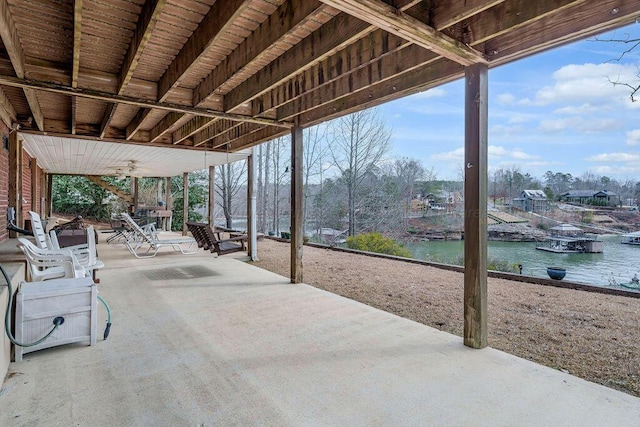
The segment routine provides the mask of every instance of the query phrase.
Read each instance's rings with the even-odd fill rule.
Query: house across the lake
[[[590,190],[574,190],[563,193],[559,195],[560,200],[565,202],[601,206],[620,206],[620,198],[616,193],[605,190],[598,191]]]
[[[527,212],[544,212],[549,210],[549,201],[545,193],[541,190],[522,190],[520,197],[513,199],[512,206],[523,210]]]

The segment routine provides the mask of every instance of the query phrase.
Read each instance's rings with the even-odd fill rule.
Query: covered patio
[[[487,309],[486,232],[489,69],[560,45],[634,22],[640,13],[640,1],[555,0],[532,2],[517,0],[430,1],[422,0],[137,0],[132,2],[84,0],[42,1],[0,0],[0,132],[3,136],[2,164],[7,171],[0,209],[1,227],[9,207],[15,207],[19,222],[30,208],[42,212],[50,202],[46,179],[55,174],[120,175],[111,165],[135,161],[139,176],[167,177],[167,163],[185,173],[221,163],[206,163],[215,156],[223,163],[235,156],[246,158],[255,145],[281,135],[291,135],[291,268],[288,280],[233,259],[162,254],[152,260],[137,260],[121,249],[102,246],[99,253],[107,266],[101,273],[101,292],[117,311],[112,336],[95,347],[66,347],[29,355],[28,361],[13,365],[0,401],[3,423],[91,423],[97,420],[118,425],[179,424],[512,424],[635,424],[640,416],[639,400],[487,348]],[[464,335],[461,339],[304,285],[303,266],[302,128],[465,77],[465,228]],[[105,153],[113,143],[119,155],[134,147],[139,153],[116,158]],[[172,150],[176,155],[153,163],[155,149]],[[16,245],[5,233],[0,235],[4,245]]]
[[[640,416],[640,399],[489,348],[473,350],[461,345],[463,339],[304,284],[291,286],[288,279],[247,264],[245,255],[217,257],[205,252],[189,257],[165,249],[155,259],[135,260],[122,246],[100,243],[100,255],[108,267],[100,271],[100,294],[109,301],[113,311],[113,326],[109,338],[92,346],[73,344],[27,354],[24,361],[12,364],[0,398],[0,425],[28,425],[54,422],[58,425],[488,425],[635,425]],[[105,318],[102,310],[99,317],[99,334]],[[12,252],[5,242],[3,252]]]

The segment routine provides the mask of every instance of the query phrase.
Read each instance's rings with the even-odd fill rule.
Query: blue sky
[[[598,42],[592,38],[538,54],[529,58],[489,70],[489,170],[515,167],[541,179],[546,171],[567,172],[575,176],[588,172],[623,180],[627,179],[640,180],[640,92],[635,103],[630,102],[630,88],[613,85],[608,79],[638,83],[640,70],[640,46],[619,61],[615,61],[627,47],[618,44]],[[458,179],[464,155],[464,88],[461,80],[380,106],[382,115],[393,131],[393,155],[416,158],[435,171],[438,179]],[[601,39],[620,38],[640,38],[640,24],[635,24],[597,37]]]

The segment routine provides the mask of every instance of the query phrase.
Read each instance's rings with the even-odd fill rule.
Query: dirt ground
[[[640,396],[640,299],[601,294],[488,278],[488,308],[489,346],[512,354],[636,396]],[[431,267],[358,255],[349,254],[304,246],[304,282],[314,286],[424,324],[461,336],[463,329],[463,274]],[[264,239],[259,244],[259,260],[255,265],[285,276],[289,275],[289,244]]]

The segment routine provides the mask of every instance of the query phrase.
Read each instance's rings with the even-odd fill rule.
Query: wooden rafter
[[[201,82],[195,90],[193,104],[197,105],[213,93],[231,77],[252,64],[260,60],[273,44],[298,28],[298,26],[324,12],[328,7],[315,1],[303,0],[291,0],[285,2],[241,44]]]
[[[166,0],[147,0],[144,5],[130,44],[118,77],[117,94],[122,96],[132,78],[141,56],[149,40],[161,13],[166,3]],[[102,120],[100,137],[103,138],[108,129],[109,124],[115,112],[116,104],[109,104]],[[134,131],[128,134],[128,139],[132,137],[137,131],[139,127]]]
[[[25,77],[25,58],[9,8],[8,1],[0,1],[0,35],[6,50],[8,54],[17,77],[21,79]],[[44,130],[44,117],[36,96],[35,91],[29,88],[23,88],[24,93],[31,110],[32,115],[37,126],[40,130]]]
[[[17,118],[17,113],[2,88],[0,88],[0,119],[5,123],[7,127],[11,128],[13,122],[16,122]]]
[[[78,79],[80,64],[81,41],[82,37],[82,20],[83,0],[74,0],[73,41],[72,78],[71,85],[75,89],[78,85]]]
[[[226,120],[219,120],[207,127],[200,132],[194,135],[193,142],[193,146],[197,147],[202,145],[209,141],[218,137],[233,128],[239,125],[239,123]]]
[[[211,124],[215,119],[207,117],[202,117],[198,116],[193,118],[176,130],[172,135],[172,140],[173,144],[178,144],[190,137],[196,134]]]
[[[377,30],[334,55],[325,59],[269,92],[254,100],[254,115],[266,113],[284,104],[289,103],[304,95],[325,87],[337,79],[346,78],[353,72],[394,53],[408,46],[410,42],[381,30]],[[424,53],[431,53],[418,46],[413,50],[421,51],[419,57],[422,58]],[[356,80],[350,79],[352,84],[358,84]]]
[[[605,0],[595,3],[588,1],[571,1],[563,0],[560,5],[564,13],[545,13],[543,17],[519,24],[517,32],[510,32],[488,40],[485,44],[485,50],[491,57],[492,64],[498,65],[511,61],[515,57],[520,57],[524,54],[530,55],[540,51],[554,47],[578,37],[585,38],[609,30],[636,19],[639,13],[639,3],[633,1]],[[581,30],[567,35],[563,29],[575,22],[576,16],[580,16]],[[616,13],[611,12],[616,9]]]
[[[243,0],[228,0],[226,1],[216,1],[197,29],[185,44],[175,59],[169,66],[159,81],[158,94],[158,100],[161,101],[165,100],[170,90],[179,84],[186,72],[197,62],[201,55],[218,41],[228,27],[249,6],[249,1]]]
[[[400,11],[396,8],[379,0],[320,0],[325,3],[368,22],[384,30],[402,37],[411,42],[424,47],[444,57],[466,66],[478,63],[488,63],[481,53],[475,50],[418,20]]]
[[[312,92],[278,107],[276,117],[283,117],[292,118],[298,114],[317,108],[332,102],[337,97],[347,96],[394,78],[399,78],[403,75],[423,66],[430,61],[434,61],[438,56],[432,52],[428,51],[415,44],[411,44],[391,55],[385,56],[364,68],[359,68],[353,73],[331,82],[322,90]]]
[[[175,112],[170,112],[157,124],[150,130],[150,136],[149,141],[154,142],[159,138],[167,133],[169,130],[184,114]]]
[[[75,135],[77,130],[77,122],[76,118],[77,106],[77,97],[73,96],[71,98],[71,121],[70,125],[71,129],[71,134]]]
[[[435,61],[414,69],[406,73],[371,86],[364,90],[338,98],[333,102],[329,103],[305,113],[299,116],[300,124],[305,127],[309,126],[365,108],[376,106],[396,97],[409,95],[458,79],[464,75],[464,66],[444,58],[440,58]],[[424,75],[427,71],[430,75],[429,83],[424,83]]]
[[[172,103],[151,101],[124,95],[116,95],[109,93],[87,89],[79,88],[75,89],[67,86],[45,82],[0,75],[0,84],[10,86],[23,88],[36,89],[66,95],[100,100],[108,102],[125,104],[148,108],[152,108],[185,113],[217,118],[225,118],[236,121],[247,122],[290,128],[292,124],[264,118],[256,118],[239,114],[227,113],[210,109],[186,106]]]
[[[432,19],[433,26],[436,30],[440,31],[492,7],[505,1],[506,0],[466,0],[463,4],[458,0],[440,0],[435,2]]]
[[[269,91],[301,72],[342,49],[375,30],[377,28],[347,14],[341,13],[271,63],[269,67],[264,68],[224,96],[224,111],[232,111],[239,106]],[[412,0],[398,0],[396,4],[397,10],[404,11],[416,5],[420,1]]]

